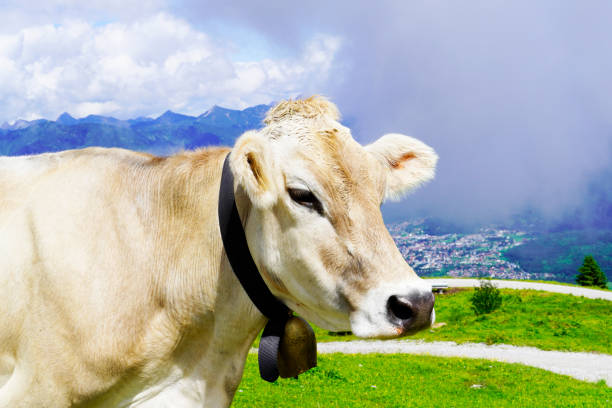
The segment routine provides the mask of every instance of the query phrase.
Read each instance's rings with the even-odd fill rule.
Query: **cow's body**
[[[214,401],[220,406],[227,405],[239,381],[247,350],[264,321],[245,297],[223,255],[215,216],[221,163],[229,149],[205,150],[163,160],[122,150],[89,149],[33,157],[0,159],[0,254],[0,334],[2,373],[11,379],[0,391],[0,407],[32,407],[42,400],[51,406],[63,406],[101,393],[100,406],[113,406],[120,402],[150,400],[154,406],[168,396],[168,406],[189,406],[186,401]]]
[[[240,381],[248,349],[265,322],[235,278],[223,250],[217,219],[218,193],[223,160],[230,151],[227,147],[202,150],[161,158],[119,149],[94,148],[28,157],[0,158],[0,407],[131,406],[228,406]],[[403,335],[427,326],[433,318],[431,292],[404,263],[383,225],[378,208],[383,196],[397,194],[399,176],[381,182],[386,167],[395,174],[409,170],[410,187],[433,176],[436,155],[417,145],[432,163],[426,177],[409,167],[416,157],[412,150],[389,158],[390,140],[366,153],[327,112],[334,106],[321,99],[310,99],[285,111],[273,110],[263,131],[242,136],[232,153],[236,200],[253,257],[272,292],[298,313],[329,329],[352,329],[357,335],[383,337]],[[298,143],[278,144],[298,116],[299,135],[315,135],[312,143],[300,136],[299,142],[320,156],[297,155],[289,168],[282,168],[259,143],[265,142],[291,153]],[[321,200],[316,208],[295,193],[295,187],[310,189]],[[353,174],[366,178],[359,181],[368,194],[355,197]],[[364,155],[355,165],[344,161],[344,156]],[[314,124],[325,127],[324,135],[312,131]],[[330,169],[311,167],[330,162]],[[296,165],[302,173],[291,173]],[[300,228],[312,233],[312,240]]]

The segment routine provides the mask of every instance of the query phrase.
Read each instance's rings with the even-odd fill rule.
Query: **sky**
[[[105,1],[52,0],[27,2],[8,0],[0,4],[0,121],[56,117],[66,111],[77,117],[98,113],[122,118],[157,115],[168,109],[187,114],[200,114],[215,104],[235,109],[310,94],[324,94],[337,104],[357,140],[366,144],[389,132],[407,133],[433,146],[440,156],[437,179],[397,204],[385,206],[385,214],[390,217],[430,214],[462,221],[498,219],[531,208],[556,218],[584,204],[594,182],[609,174],[612,163],[612,41],[612,1],[584,1],[392,1],[367,2],[314,0],[299,4],[281,1],[109,0]]]

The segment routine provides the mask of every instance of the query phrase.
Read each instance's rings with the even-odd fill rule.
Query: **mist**
[[[304,89],[303,94],[322,93],[336,102],[353,129],[354,138],[367,144],[387,132],[401,132],[418,138],[435,148],[440,157],[436,179],[399,203],[384,205],[385,218],[390,220],[413,215],[428,215],[450,219],[460,223],[496,221],[530,208],[550,218],[558,218],[588,204],[593,180],[599,179],[612,166],[612,27],[609,23],[612,3],[603,1],[581,2],[540,1],[434,2],[379,2],[377,6],[363,9],[348,1],[332,2],[315,1],[297,8],[291,3],[277,1],[257,2],[235,6],[213,2],[200,3],[185,1],[182,7],[193,23],[204,25],[213,20],[249,28],[264,36],[277,48],[294,49],[315,33],[339,36],[343,44],[334,61],[334,69],[323,89]]]

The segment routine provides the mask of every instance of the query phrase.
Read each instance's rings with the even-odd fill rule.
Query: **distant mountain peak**
[[[67,112],[63,112],[57,119],[56,122],[68,125],[73,124],[77,122],[77,119],[76,119],[68,113]]]
[[[173,121],[176,120],[195,119],[194,117],[187,115],[177,113],[170,110],[167,110],[161,115],[156,119],[159,120],[169,120]]]
[[[223,108],[218,105],[213,105],[212,107],[199,116],[197,117],[200,119],[206,118],[212,115],[218,114],[221,111],[225,110],[225,108]]]
[[[140,124],[154,121],[154,119],[150,117],[140,116],[139,117],[131,119],[128,119],[127,122],[131,124]]]
[[[1,129],[6,130],[17,130],[26,128],[30,126],[32,122],[27,121],[22,119],[18,119],[11,123],[7,122],[6,121],[3,125],[2,123]]]
[[[95,120],[105,118],[104,116],[95,114],[91,114],[85,117],[81,119],[83,120]]]

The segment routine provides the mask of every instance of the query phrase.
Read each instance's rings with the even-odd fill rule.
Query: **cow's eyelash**
[[[323,207],[321,203],[311,191],[306,189],[288,188],[287,191],[291,199],[295,202],[303,206],[315,211],[321,215],[323,215]]]

